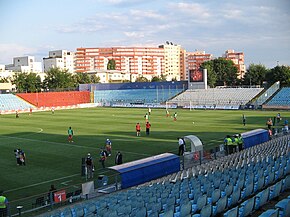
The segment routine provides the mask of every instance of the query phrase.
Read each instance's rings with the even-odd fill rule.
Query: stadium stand
[[[205,106],[206,108],[223,109],[229,108],[232,109],[237,109],[241,106],[245,105],[252,99],[260,93],[264,88],[211,88],[209,89],[203,89],[187,90],[169,101],[169,102],[176,103],[180,106],[187,107],[191,106],[193,108],[202,108]]]
[[[290,87],[283,87],[277,94],[273,96],[273,98],[268,101],[263,107],[264,108],[290,108]]]
[[[140,82],[128,83],[94,84],[82,84],[79,86],[79,90],[86,90],[94,92],[94,103],[101,103],[106,106],[108,105],[126,103],[140,104],[153,103],[160,103],[164,102],[182,92],[187,89],[188,83],[185,81],[176,81],[172,82]]]
[[[55,216],[133,216],[172,216],[176,217],[185,216],[217,216],[221,214],[225,216],[249,216],[266,203],[278,197],[280,193],[290,189],[290,152],[289,148],[290,140],[290,136],[286,135],[249,148],[237,153],[232,154],[185,170],[188,176],[184,176],[184,172],[180,172],[157,179],[145,185],[139,186],[82,202],[76,205],[64,208],[40,216],[50,217]],[[276,207],[279,211],[281,216],[288,216],[289,208],[289,202],[282,199],[282,202],[277,203]],[[174,175],[174,182],[172,178]]]
[[[85,103],[90,103],[90,92],[88,91],[70,91],[68,92],[51,92],[31,93],[21,93],[17,94],[17,96],[32,104],[37,107],[46,107],[67,106],[80,104]]]
[[[255,107],[253,108],[259,108],[269,99],[280,89],[280,82],[278,81],[279,82],[275,82],[272,86],[267,89],[263,90],[259,95],[250,102],[251,105]]]
[[[17,110],[26,110],[34,106],[28,103],[23,100],[12,94],[0,94],[0,111]]]

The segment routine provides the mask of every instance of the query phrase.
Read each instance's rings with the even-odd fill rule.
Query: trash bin
[[[104,186],[108,184],[108,177],[104,175],[99,175],[98,178],[97,183],[98,187],[100,187]]]

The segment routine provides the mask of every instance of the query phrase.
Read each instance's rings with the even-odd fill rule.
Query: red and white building
[[[233,62],[238,69],[238,78],[243,78],[246,71],[246,67],[244,63],[244,53],[242,52],[236,52],[233,50],[227,50],[223,56],[225,58],[233,61]]]
[[[130,73],[132,82],[138,77],[141,76],[148,78],[155,76],[161,76],[164,71],[164,49],[160,48],[136,47],[113,47],[111,48],[77,48],[75,55],[75,72],[90,72],[98,70],[107,70],[107,67],[109,60],[114,59],[116,65],[115,69],[122,72]]]

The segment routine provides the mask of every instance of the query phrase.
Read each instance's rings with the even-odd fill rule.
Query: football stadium
[[[4,195],[9,199],[8,216],[19,216],[65,217],[98,216],[136,216],[140,217],[153,216],[161,217],[170,216],[279,216],[289,216],[290,198],[288,197],[290,186],[290,135],[288,125],[290,117],[290,88],[283,87],[277,82],[268,88],[249,87],[245,88],[207,88],[206,82],[173,81],[175,82],[145,82],[106,84],[80,84],[77,91],[6,94],[0,94],[1,115],[0,136],[1,157],[0,161],[1,187]]]

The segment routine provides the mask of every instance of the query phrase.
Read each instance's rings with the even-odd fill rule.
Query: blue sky
[[[263,64],[267,67],[274,67],[277,63],[281,64],[290,65],[290,1],[286,0],[204,0],[200,1],[188,0],[174,0],[170,1],[160,0],[0,0],[0,64],[10,64],[14,56],[34,55],[37,61],[41,61],[43,57],[47,57],[50,50],[63,49],[75,51],[77,47],[101,47],[124,46],[157,46],[167,41],[179,44],[188,51],[203,50],[212,54],[216,57],[220,56],[228,49],[245,52],[245,60],[247,67],[250,63]]]

